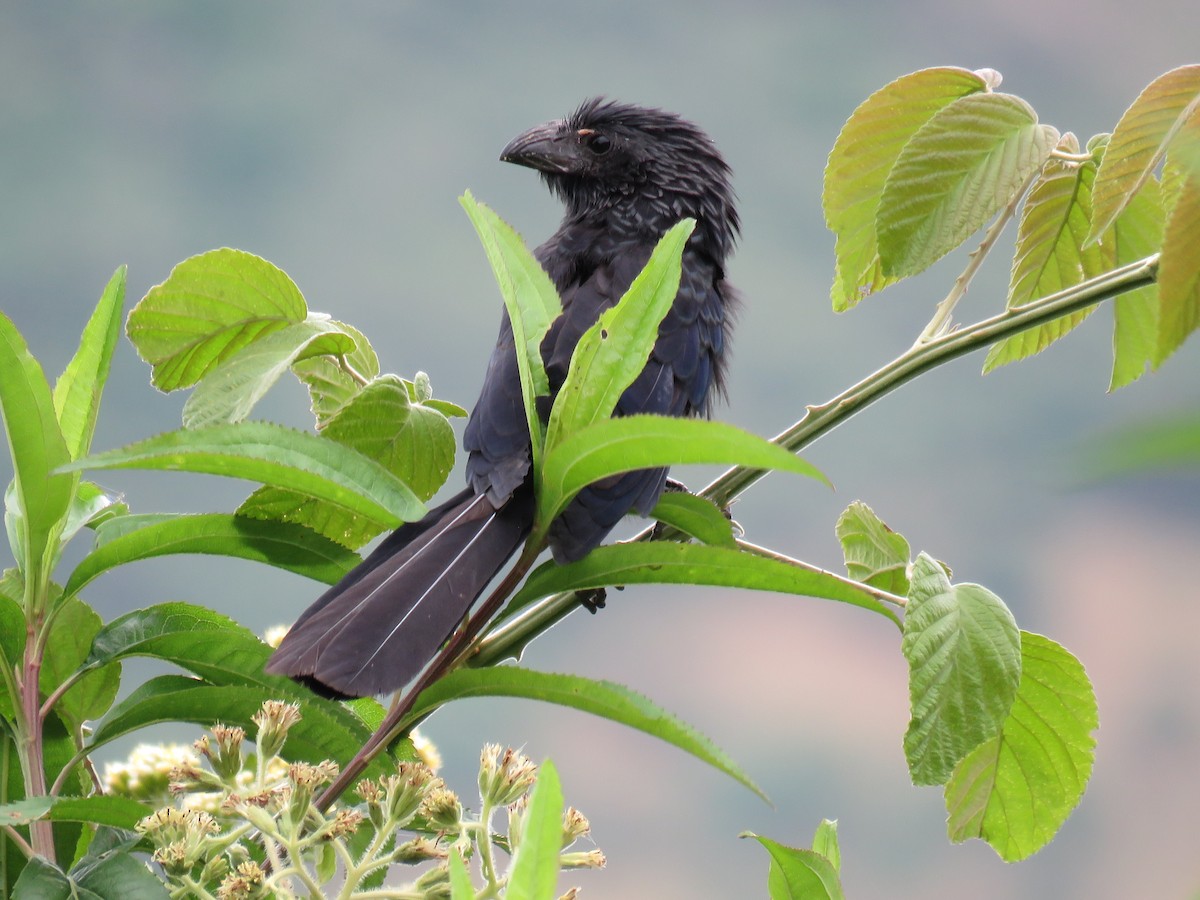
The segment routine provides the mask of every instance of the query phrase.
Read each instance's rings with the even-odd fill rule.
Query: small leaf
[[[1185,339],[1200,326],[1200,173],[1187,178],[1166,224],[1158,280],[1160,309],[1158,337],[1154,363],[1160,365],[1181,346]]]
[[[671,308],[679,288],[682,253],[695,225],[694,219],[684,219],[669,230],[659,241],[648,262],[616,305],[604,311],[599,318],[580,338],[573,352],[567,376],[555,399],[546,432],[546,449],[549,453],[564,438],[595,422],[610,418],[621,396],[644,369],[655,344],[660,324]]]
[[[89,606],[76,598],[66,597],[55,606],[54,618],[46,643],[39,684],[43,696],[47,696],[79,668],[87,656],[93,639],[103,625],[99,615]],[[119,687],[120,667],[116,664],[93,669],[66,691],[54,706],[55,711],[76,731],[85,720],[99,717],[110,707]]]
[[[512,862],[510,879],[505,895],[508,900],[550,900],[555,897],[559,865],[559,854],[562,844],[563,795],[556,771],[551,761],[547,759],[540,766],[528,807],[523,817],[521,839]]]
[[[1094,189],[1094,213],[1089,241],[1095,241],[1109,228],[1162,161],[1175,136],[1200,106],[1200,65],[1186,65],[1169,71],[1149,84],[1122,116],[1109,141]]]
[[[23,825],[40,819],[85,822],[132,830],[141,819],[153,812],[151,808],[139,802],[126,797],[114,795],[98,795],[86,797],[41,797],[29,798],[0,806],[0,825],[9,826]]]
[[[1060,645],[1040,635],[1021,632],[1022,675],[1015,700],[999,734],[979,746],[959,763],[945,789],[949,838],[957,843],[975,836],[986,840],[1003,860],[1014,862],[1034,854],[1052,839],[1081,798],[1092,771],[1098,715],[1094,691],[1080,662]]]
[[[867,592],[844,580],[820,571],[794,566],[784,561],[737,550],[707,545],[650,542],[601,546],[579,561],[563,565],[548,562],[535,570],[505,610],[505,617],[533,600],[556,593],[631,584],[670,583],[724,586],[816,597],[849,603],[876,612],[897,622],[895,614]]]
[[[881,88],[860,104],[843,127],[830,154],[824,176],[823,205],[827,227],[836,234],[836,272],[831,294],[834,311],[845,311],[896,279],[884,277],[879,264],[876,231],[876,214],[887,178],[906,143],[936,112],[962,97],[989,89],[981,74],[950,66],[921,70],[904,76]]]
[[[424,506],[407,486],[379,464],[347,448],[317,436],[267,423],[248,422],[171,432],[115,450],[97,454],[63,467],[66,471],[84,469],[136,468],[199,472],[253,480],[298,491],[334,503],[392,529],[403,521],[414,521],[424,515]]]
[[[789,847],[751,832],[744,832],[739,836],[755,838],[767,851],[771,858],[768,888],[771,900],[845,900],[837,870],[831,861],[812,850]]]
[[[907,539],[893,531],[864,503],[855,500],[839,517],[835,530],[842,547],[848,574],[851,578],[888,592],[904,596],[909,590],[907,571],[911,551]]]
[[[663,493],[649,517],[672,527],[706,544],[732,548],[736,546],[733,531],[733,524],[729,517],[709,499],[683,491],[668,491]]]
[[[961,98],[937,112],[905,145],[886,181],[876,218],[882,274],[891,278],[915,275],[958,246],[1017,196],[1030,177],[1039,170],[1060,137],[1053,127],[1038,124],[1036,112],[1019,97],[998,93],[978,93]]]
[[[13,827],[27,824],[45,818],[54,803],[53,798],[42,796],[23,799],[0,805],[0,827]]]
[[[78,485],[66,518],[59,544],[65,545],[84,527],[96,528],[103,523],[116,517],[128,515],[128,507],[116,496],[109,493],[90,482],[81,481]]]
[[[183,424],[185,428],[196,428],[211,424],[239,422],[245,419],[257,403],[278,380],[297,361],[315,357],[346,354],[354,350],[354,340],[328,319],[310,315],[305,321],[288,325],[260,337],[226,358],[206,373],[184,405]]]
[[[981,743],[994,736],[1009,713],[1021,675],[1020,637],[1013,617],[1002,601],[987,589],[975,584],[952,585],[937,562],[922,552],[914,564],[901,648],[909,664],[911,719],[903,744],[914,784],[944,784],[959,761]]]
[[[111,360],[120,332],[120,321],[126,283],[126,266],[120,266],[112,276],[84,330],[78,349],[55,385],[53,396],[55,408],[68,450],[73,459],[88,453],[99,408],[101,395],[109,374]]]
[[[598,681],[575,676],[538,672],[513,666],[457,669],[439,680],[421,694],[407,720],[418,721],[452,700],[491,696],[518,697],[562,705],[623,724],[674,745],[736,780],[765,800],[762,790],[723,752],[708,739],[645,697],[621,685],[608,681]]]
[[[451,895],[451,900],[475,900],[475,894],[468,871],[457,846],[451,844],[448,866]]]
[[[165,555],[203,553],[255,560],[329,584],[336,582],[361,560],[357,555],[301,526],[275,522],[269,523],[227,514],[203,514],[172,517],[165,520],[155,516],[139,528],[129,529],[131,523],[121,523],[120,534],[108,537],[109,528],[102,525],[97,548],[84,558],[70,575],[65,590],[72,596],[102,573],[130,562]]]
[[[313,412],[319,429],[362,389],[362,385],[336,360],[328,356],[318,356],[296,361],[291,368],[298,379],[308,387]],[[350,336],[355,343],[355,348],[345,355],[345,363],[367,383],[379,376],[379,359],[364,334],[352,326],[332,319],[330,323],[343,333]]]
[[[708,420],[671,418],[666,416],[637,415],[600,420],[566,437],[547,455],[543,465],[538,502],[539,522],[549,524],[582,488],[611,475],[632,470],[686,464],[712,464],[741,465],[794,472],[829,483],[816,468],[778,445],[730,425]]]
[[[837,832],[837,820],[823,819],[815,831],[812,847],[813,851],[829,860],[835,872],[840,872],[840,851]]]

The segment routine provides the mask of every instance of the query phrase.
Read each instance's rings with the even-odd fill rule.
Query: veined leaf
[[[1040,635],[1021,632],[1022,669],[1019,689],[1001,732],[975,749],[959,763],[945,789],[949,839],[957,843],[973,837],[983,838],[1006,862],[1025,859],[1049,843],[1083,795],[1094,763],[1095,741],[1092,734],[1099,724],[1094,691],[1080,662],[1063,647]]]
[[[751,832],[744,832],[739,837],[751,837],[758,841],[770,855],[771,859],[768,881],[768,889],[771,900],[843,900],[844,895],[836,867],[831,861],[813,850],[789,847]]]
[[[1001,93],[979,93],[960,98],[939,111],[906,143],[887,179],[876,216],[882,274],[896,279],[918,273],[958,246],[1016,197],[1032,175],[1038,171],[1059,139],[1057,130],[1038,123],[1035,111],[1021,98]]]
[[[43,696],[48,696],[72,675],[87,658],[93,639],[102,628],[102,619],[91,607],[74,597],[64,597],[56,603],[54,617],[46,643],[46,648],[39,679],[39,686]],[[120,682],[120,667],[117,662],[92,668],[82,677],[75,679],[72,685],[59,699],[54,707],[57,714],[76,731],[85,720],[98,718],[109,709],[117,693]]]
[[[582,488],[607,476],[633,470],[693,463],[739,465],[795,472],[829,483],[818,469],[776,444],[727,424],[706,420],[640,415],[600,420],[564,438],[546,457],[543,464],[538,501],[540,522],[546,527]]]
[[[65,471],[88,469],[137,468],[199,472],[246,479],[295,490],[343,507],[389,528],[420,518],[426,509],[410,488],[375,461],[324,438],[268,423],[249,422],[170,432],[119,449],[100,453],[61,468]]]
[[[1149,84],[1122,116],[1111,137],[1094,188],[1094,213],[1089,241],[1095,241],[1108,229],[1161,162],[1176,135],[1200,107],[1200,65],[1187,65],[1169,71]]]
[[[684,218],[661,238],[646,265],[617,304],[601,314],[599,318],[580,338],[573,353],[566,378],[555,399],[546,434],[546,452],[550,451],[567,436],[597,421],[611,417],[621,396],[643,370],[654,346],[660,324],[671,308],[679,287],[682,253],[696,221]]]
[[[536,783],[532,791],[527,809],[522,819],[521,839],[512,862],[511,873],[505,896],[511,900],[548,900],[555,897],[562,839],[563,794],[556,770],[548,758],[539,767]]]
[[[988,82],[981,74],[953,67],[923,69],[899,78],[872,94],[856,109],[842,129],[829,156],[824,176],[823,205],[827,227],[836,234],[836,264],[831,296],[835,312],[847,310],[896,279],[883,276],[879,260],[876,231],[876,215],[886,180],[904,146],[935,113],[962,97],[988,90]]]
[[[312,357],[341,355],[355,350],[355,340],[327,318],[310,315],[305,321],[287,325],[260,337],[231,355],[227,356],[201,379],[183,407],[183,425],[188,429],[212,424],[238,422],[245,419],[257,403],[295,362]]]
[[[334,359],[328,356],[317,356],[295,361],[292,366],[292,370],[298,379],[308,387],[312,409],[319,430],[348,402],[359,393],[363,386]],[[379,358],[364,334],[354,327],[332,319],[331,324],[354,340],[355,348],[345,355],[345,361],[365,382],[370,383],[379,375]]]
[[[518,667],[505,666],[479,669],[462,668],[451,672],[421,694],[408,718],[415,722],[452,700],[491,696],[519,697],[562,705],[626,725],[672,744],[731,777],[765,799],[765,795],[743,771],[708,739],[643,696],[621,685],[608,681],[597,681],[576,676],[538,672]]]
[[[823,819],[816,830],[812,845],[812,850],[829,860],[835,872],[840,872],[840,851],[837,832],[837,820]]]
[[[1200,173],[1187,177],[1168,219],[1164,233],[1158,281],[1160,308],[1158,336],[1154,362],[1156,366],[1161,365],[1200,324]]]
[[[839,517],[835,530],[842,547],[848,574],[851,578],[898,595],[907,595],[909,588],[907,569],[911,553],[908,541],[890,528],[864,503],[855,500]]]
[[[99,407],[101,395],[109,373],[112,355],[119,335],[127,272],[125,266],[120,266],[112,276],[84,330],[78,349],[55,385],[53,396],[55,410],[71,457],[76,459],[89,451]]]
[[[127,797],[111,795],[78,797],[65,796],[29,798],[0,806],[0,823],[11,826],[21,825],[47,818],[53,821],[76,821],[107,825],[132,831],[139,820],[154,812],[149,806]]]
[[[75,594],[99,575],[117,566],[142,559],[175,554],[211,554],[255,560],[329,584],[336,582],[360,561],[358,555],[298,525],[276,522],[269,523],[228,514],[201,514],[174,517],[164,520],[155,518],[133,531],[123,527],[119,536],[109,538],[103,525],[101,542],[71,573],[65,589],[68,594]]]
[[[1020,306],[1075,285],[1110,269],[1114,263],[1113,249],[1106,245],[1084,245],[1091,219],[1091,192],[1096,170],[1093,162],[1079,163],[1051,158],[1046,163],[1025,201],[1020,221],[1007,301],[1008,308]],[[1005,364],[1026,358],[1040,352],[1072,330],[1095,310],[1093,306],[1017,334],[993,346],[988,353],[983,369],[985,373]],[[1059,143],[1057,150],[1069,154],[1078,154],[1080,149],[1075,135],[1067,133]]]
[[[1113,367],[1109,390],[1115,390],[1138,379],[1155,360],[1159,326],[1159,290],[1156,284],[1114,297]],[[1165,217],[1160,183],[1151,177],[1130,200],[1104,239],[1113,243],[1116,266],[1124,265],[1149,256],[1161,249]]]
[[[478,203],[468,191],[460,200],[482,242],[503,296],[513,336],[527,422],[530,432],[534,470],[539,470],[544,442],[543,425],[536,408],[536,397],[549,395],[549,385],[540,351],[540,344],[554,319],[562,313],[561,301],[549,276],[525,246],[519,235],[487,206]]]
[[[663,493],[649,517],[672,527],[706,544],[729,547],[735,547],[732,520],[709,499],[683,491],[668,491]]]
[[[299,290],[286,273],[260,257],[242,251],[224,248],[194,256],[176,265],[164,283],[154,286],[129,314],[126,331],[142,359],[153,367],[152,383],[161,390],[169,391],[194,385],[213,368],[251,342],[288,325],[304,321],[308,310]]]
[[[910,669],[911,720],[903,744],[915,785],[944,784],[960,760],[999,731],[1012,706],[1021,674],[1020,637],[1011,613],[998,597],[977,584],[952,585],[939,564],[923,552],[914,564],[901,648]]]
[[[556,593],[632,584],[666,583],[723,586],[815,597],[849,603],[881,614],[897,622],[895,614],[869,593],[827,573],[798,567],[784,561],[724,547],[662,542],[648,542],[600,546],[579,561],[563,565],[545,563],[533,572],[505,610],[505,617],[533,600]]]

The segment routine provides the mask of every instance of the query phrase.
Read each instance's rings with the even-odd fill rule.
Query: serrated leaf
[[[1004,860],[1011,862],[1031,856],[1051,840],[1082,797],[1093,767],[1095,743],[1092,733],[1099,725],[1094,691],[1080,662],[1063,647],[1043,636],[1021,632],[1022,675],[1016,697],[1000,733],[974,750],[958,764],[945,790],[949,838],[956,843],[975,837],[985,839]]]
[[[323,356],[335,356],[352,352],[355,347],[354,339],[327,318],[311,316],[304,321],[288,325],[260,337],[224,359],[205,374],[185,403],[183,410],[183,425],[188,429],[212,424],[240,422],[246,418],[260,399],[297,361]]]
[[[1173,207],[1164,232],[1158,279],[1160,311],[1154,363],[1160,365],[1181,346],[1188,336],[1200,326],[1200,173],[1187,178]]]
[[[812,848],[814,852],[829,860],[835,872],[840,872],[840,851],[837,830],[837,820],[823,819],[817,828],[813,838]]]
[[[821,571],[795,566],[784,561],[728,548],[707,545],[649,542],[600,546],[579,561],[563,565],[546,563],[534,570],[503,613],[506,617],[533,600],[556,593],[632,584],[670,583],[736,587],[829,599],[862,607],[897,621],[896,615],[869,593],[844,580]]]
[[[921,70],[899,78],[872,94],[856,109],[842,129],[831,152],[825,169],[822,201],[827,226],[836,236],[836,266],[831,295],[834,311],[845,311],[896,279],[885,278],[880,268],[876,232],[876,214],[886,180],[906,142],[937,112],[959,98],[987,90],[987,82],[977,73],[955,67],[940,67]]]
[[[614,682],[593,680],[571,675],[538,672],[514,666],[476,669],[465,668],[452,671],[421,694],[408,717],[408,721],[418,721],[446,703],[456,700],[492,696],[515,697],[543,701],[569,707],[631,727],[671,744],[733,778],[765,800],[763,792],[736,763],[704,736],[642,695]]]
[[[71,573],[65,589],[68,594],[75,594],[99,575],[117,566],[139,560],[174,554],[211,554],[255,560],[329,584],[336,582],[361,560],[357,555],[301,526],[278,522],[268,523],[229,514],[201,514],[166,518],[153,517],[141,527],[131,529],[128,523],[121,523],[120,534],[109,537],[109,527],[101,526],[99,544]]]
[[[977,584],[952,585],[937,562],[922,552],[914,563],[901,649],[909,665],[911,719],[903,743],[914,785],[944,784],[959,761],[980,744],[996,734],[1011,709],[1021,675],[1020,637],[1013,617],[1000,598]]]
[[[755,838],[767,851],[771,859],[768,881],[768,892],[771,900],[843,900],[844,894],[836,868],[830,860],[812,850],[790,847],[751,832],[745,832],[739,836]]]
[[[834,529],[842,548],[848,575],[853,579],[902,596],[908,594],[909,586],[907,571],[911,551],[908,541],[890,528],[865,504],[855,500],[840,516]]]
[[[1114,299],[1113,367],[1109,390],[1113,391],[1138,379],[1154,361],[1159,324],[1159,293],[1156,284],[1122,294]],[[1110,234],[1104,238],[1113,244],[1116,266],[1128,264],[1157,252],[1161,248],[1165,217],[1160,182],[1150,178],[1131,199],[1118,217]]]
[[[304,321],[308,313],[302,294],[286,273],[260,257],[238,250],[223,248],[196,255],[176,265],[164,282],[152,288],[129,314],[125,331],[142,359],[153,367],[152,383],[161,390],[169,391],[193,385],[213,368],[251,342],[288,325]]]
[[[110,279],[82,335],[79,347],[55,385],[53,394],[54,406],[68,450],[73,459],[88,452],[99,408],[101,395],[109,374],[112,355],[120,332],[120,321],[126,283],[126,267],[121,265]]]
[[[99,615],[88,605],[73,597],[66,597],[55,606],[54,617],[46,643],[39,683],[42,695],[47,696],[76,671],[87,657],[93,639],[103,625]],[[53,709],[75,730],[86,720],[100,717],[111,705],[120,685],[120,665],[113,664],[91,670],[60,697]]]
[[[621,396],[643,370],[655,344],[660,324],[673,305],[680,281],[682,252],[695,226],[695,219],[684,219],[670,229],[658,242],[649,260],[617,304],[603,312],[595,323],[582,335],[573,351],[567,375],[555,399],[546,432],[546,453],[550,451],[566,437],[593,423],[611,416]]]
[[[0,408],[13,467],[15,490],[6,494],[6,522],[16,534],[9,534],[18,563],[36,583],[40,582],[40,572],[51,537],[69,507],[73,492],[74,476],[57,473],[57,469],[70,461],[70,453],[59,425],[50,389],[42,369],[11,320],[0,312]]]
[[[683,491],[668,491],[663,493],[649,517],[672,527],[706,544],[733,548],[735,544],[732,519],[709,499]]]
[[[152,808],[133,799],[116,795],[98,795],[86,797],[73,797],[65,796],[28,798],[0,806],[0,824],[10,826],[23,825],[40,819],[85,822],[132,830],[141,819],[153,812]]]
[[[536,397],[549,395],[549,385],[540,351],[541,342],[551,324],[562,312],[561,301],[549,276],[525,246],[519,235],[486,205],[478,203],[468,190],[460,199],[483,245],[504,299],[508,322],[513,334],[525,412],[530,435],[534,470],[539,471],[544,440],[544,429],[536,407]]]
[[[504,896],[510,900],[551,900],[555,897],[562,837],[563,794],[556,770],[548,758],[540,766],[527,809],[522,818],[521,839],[512,862],[510,879]]]
[[[409,486],[421,500],[428,500],[442,486],[454,463],[455,439],[452,427],[442,413],[411,398],[408,384],[395,376],[385,375],[366,386],[328,420],[322,433],[324,437],[350,448],[379,463]],[[343,509],[301,494],[276,488],[264,488],[256,491],[238,508],[239,515],[262,519],[299,523],[346,547],[358,548],[384,529]]]
[[[1122,116],[1110,138],[1094,189],[1094,214],[1089,240],[1097,240],[1112,224],[1161,162],[1175,136],[1200,106],[1200,65],[1187,65],[1169,71],[1149,84]]]
[[[298,379],[308,387],[312,410],[316,418],[317,427],[322,428],[329,419],[362,389],[363,385],[335,360],[326,355],[296,361],[291,368]],[[379,375],[379,358],[364,334],[354,327],[332,319],[331,323],[354,340],[356,347],[345,356],[345,361],[364,382],[369,383]]]
[[[998,93],[979,93],[960,98],[939,111],[906,143],[887,179],[876,216],[881,270],[886,277],[898,278],[916,274],[955,249],[1016,197],[1031,176],[1039,170],[1058,141],[1058,132],[1050,126],[1039,124],[1033,108],[1016,96]]]
[[[1078,284],[1110,269],[1114,264],[1114,252],[1110,245],[1084,245],[1092,216],[1091,193],[1096,171],[1094,163],[1049,159],[1026,197],[1020,221],[1007,301],[1007,308],[1020,306]],[[993,346],[989,351],[983,367],[985,373],[1003,365],[1026,358],[1040,352],[1078,326],[1094,310],[1093,306],[1019,333]],[[1079,145],[1073,134],[1067,133],[1057,148],[1064,153],[1079,153]]]
[[[314,435],[263,422],[246,422],[170,432],[112,451],[97,454],[63,467],[66,471],[85,469],[136,468],[198,472],[247,479],[294,490],[334,503],[391,529],[403,521],[414,521],[424,515],[424,506],[408,487],[378,463],[336,443]]]
[[[815,467],[776,444],[727,424],[708,420],[671,418],[666,416],[638,415],[600,420],[567,436],[547,454],[543,464],[538,497],[538,521],[547,526],[582,488],[608,476],[632,470],[686,464],[724,464],[790,471],[829,483]]]

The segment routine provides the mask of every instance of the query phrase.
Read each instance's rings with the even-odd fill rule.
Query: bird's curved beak
[[[501,161],[517,164],[545,172],[566,174],[574,171],[578,158],[577,142],[570,140],[570,134],[563,133],[561,121],[555,120],[531,128],[513,139],[503,150],[500,156]]]

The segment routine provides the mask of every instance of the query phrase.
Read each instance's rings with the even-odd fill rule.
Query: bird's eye
[[[611,141],[606,135],[593,132],[585,137],[586,145],[595,155],[602,155],[608,152],[611,148]]]

